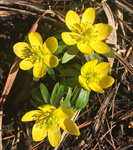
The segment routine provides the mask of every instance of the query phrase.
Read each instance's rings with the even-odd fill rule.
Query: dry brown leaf
[[[114,18],[111,10],[109,6],[105,1],[102,5],[108,19],[108,24],[112,26],[113,28],[113,30],[111,34],[108,38],[109,39],[105,41],[108,43],[113,44],[117,44],[117,36],[115,24]],[[113,66],[114,60],[114,58],[108,58],[109,63],[110,61],[111,66]]]

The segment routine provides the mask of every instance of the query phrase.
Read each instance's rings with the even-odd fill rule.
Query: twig
[[[112,136],[111,132],[108,121],[103,108],[99,95],[97,94],[99,101],[101,105],[102,110],[104,114],[105,120],[106,120],[107,126],[110,131],[109,131],[111,139],[113,146],[114,149],[116,149],[115,144],[113,140],[113,136]]]
[[[124,59],[127,59],[130,54],[132,51],[133,43],[129,48]]]
[[[43,140],[31,148],[30,150],[36,150],[36,148],[39,148],[37,147],[45,141],[45,139]]]
[[[118,0],[109,0],[112,1],[114,3],[115,3],[120,6],[127,11],[132,14],[133,14],[133,10],[124,4],[122,3]]]
[[[124,24],[128,29],[129,30],[133,33],[133,29],[124,21],[119,18],[114,12],[113,14],[115,17],[116,18]]]
[[[133,144],[129,144],[131,145],[128,145],[118,150],[125,150],[130,147],[133,147]]]
[[[121,0],[130,6],[133,7],[133,5],[132,5],[126,1],[125,0]]]
[[[105,136],[106,137],[104,137],[109,144],[114,148],[112,144],[109,139]]]
[[[88,147],[96,138],[96,137],[88,143],[84,148]]]
[[[119,35],[124,39],[131,43],[132,45],[133,43],[133,42],[128,39],[124,36],[118,33],[118,35]]]
[[[114,52],[115,54],[117,59],[124,65],[129,72],[133,75],[133,67],[125,60],[115,51]],[[113,49],[113,48],[112,47],[112,49]]]
[[[0,6],[0,9],[9,10],[10,10],[24,14],[26,14],[36,16],[38,14],[24,10],[20,9],[12,8],[8,7]]]
[[[77,119],[78,119],[89,111],[94,107],[94,105],[91,107],[83,113],[76,118]]]
[[[3,4],[8,6],[9,5],[15,5],[13,4],[20,6],[28,7],[32,9],[37,11],[38,12],[44,13],[42,12],[46,11],[43,9],[43,5],[42,4],[38,4],[36,3],[30,2],[19,0],[15,1],[17,0],[2,0],[0,1],[4,3]]]
[[[110,91],[108,96],[107,97],[107,99],[106,97],[103,103],[103,108],[105,112],[106,112],[108,104],[110,101],[110,100],[112,97],[114,93],[114,89],[111,93]],[[100,120],[96,120],[98,121],[95,121],[94,126],[95,130],[95,134],[96,133],[101,125],[101,121]],[[101,115],[102,112],[102,108],[100,107],[97,113],[97,114]]]
[[[92,123],[92,122],[97,120],[100,119],[100,116],[98,115],[96,116],[90,120],[83,123],[84,124],[79,125],[79,129],[80,129]]]
[[[117,125],[115,124],[103,135],[100,139],[100,141],[103,140],[104,137]]]

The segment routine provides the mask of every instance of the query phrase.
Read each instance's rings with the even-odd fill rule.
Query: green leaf
[[[55,74],[53,68],[48,66],[47,67],[47,71],[51,78],[55,81],[56,77],[55,79]]]
[[[76,55],[79,51],[76,45],[74,45],[70,47],[64,54],[62,59],[62,63],[66,63],[67,62],[76,56]]]
[[[33,81],[37,82],[41,79],[39,78],[35,78],[37,77],[33,76]]]
[[[59,90],[59,82],[57,82],[54,87],[51,95],[50,104],[53,105],[54,101],[55,99],[56,101],[55,96],[56,95],[58,88]]]
[[[82,64],[72,64],[71,67],[76,69],[76,70],[80,71],[82,66],[80,65]]]
[[[30,99],[30,103],[37,109],[38,109],[38,105],[36,104],[34,100]]]
[[[67,49],[68,47],[69,49],[69,45],[66,44],[62,41],[61,40],[58,44],[58,48],[57,49],[54,53],[54,55],[60,54],[61,53]]]
[[[116,56],[113,50],[110,48],[110,52],[106,54],[102,54],[103,56],[111,58],[115,58]]]
[[[69,87],[68,90],[67,96],[66,97],[62,103],[61,103],[59,107],[66,107],[66,108],[70,106],[71,105],[70,98],[71,100],[72,88]]]
[[[76,88],[76,89],[71,100],[71,103],[74,105],[79,95],[81,88]]]
[[[76,101],[75,102],[75,107],[78,109],[82,109],[87,105],[89,98],[90,92],[91,90],[88,91],[82,88]]]
[[[75,113],[78,109],[74,107],[70,107],[71,110]]]
[[[70,77],[74,76],[78,77],[80,74],[80,72],[72,68],[68,68],[64,69],[60,71],[60,75],[58,76],[63,77]]]
[[[73,88],[76,86],[80,86],[79,82],[78,81],[78,77],[70,77],[72,78],[68,78],[62,81],[61,80],[61,84],[66,85],[64,86],[69,86]]]
[[[39,89],[35,88],[33,88],[31,92],[31,94],[34,100],[37,104],[39,106],[44,105],[42,104],[46,104],[45,103],[42,96],[41,91],[40,93]]]
[[[85,56],[86,61],[92,61],[90,60],[98,59],[98,63],[101,63],[101,60],[98,54],[94,53],[92,55],[88,55],[84,54]]]
[[[110,47],[114,47],[115,49],[115,44],[105,43]]]
[[[65,86],[63,85],[59,85],[59,83],[55,83],[57,84],[55,85],[51,95],[51,100],[50,98],[51,105],[56,106],[54,107],[58,107],[60,103],[60,101],[63,95],[65,88]]]
[[[30,44],[30,42],[28,36],[25,36],[25,41]]]
[[[45,103],[50,104],[50,97],[49,93],[47,89],[43,83],[40,83],[40,89],[43,99]]]
[[[63,64],[58,64],[58,65],[55,69],[59,71],[64,69],[62,65]]]
[[[61,39],[61,34],[57,34],[53,36],[58,40],[61,40],[62,38]]]

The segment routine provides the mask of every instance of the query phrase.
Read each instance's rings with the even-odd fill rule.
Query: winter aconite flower
[[[56,50],[58,46],[58,43],[56,38],[54,37],[49,37],[43,44],[43,40],[40,34],[36,32],[31,32],[28,37],[29,37],[29,41],[31,43],[29,44],[25,42],[19,42],[14,45],[13,48],[15,54],[22,59],[23,59],[20,63],[20,68],[23,70],[28,70],[32,68],[33,66],[33,75],[38,78],[39,78],[43,77],[47,70],[47,66],[52,67],[56,67],[58,64],[58,59],[56,56],[52,55]]]
[[[87,9],[86,9],[82,16],[81,20],[79,16],[76,12],[75,12],[71,10],[69,11],[68,12],[65,19],[67,27],[73,32],[63,32],[62,34],[62,38],[65,43],[69,45],[73,45],[77,44],[78,49],[83,53],[85,54],[92,55],[94,52],[95,51],[98,53],[103,54],[108,53],[110,50],[109,46],[100,40],[105,40],[111,33],[113,28],[109,25],[108,25],[101,23],[100,23],[93,25],[95,18],[95,12],[93,8],[89,8]]]
[[[90,90],[91,89],[96,92],[102,93],[105,91],[102,89],[110,87],[114,82],[114,78],[111,77],[106,74],[110,71],[111,67],[109,63],[108,62],[104,62],[97,65],[98,61],[99,60],[95,59],[93,60],[92,60],[84,64],[81,69],[81,75],[79,77],[79,81],[82,86],[87,90]]]
[[[77,127],[74,122],[70,119],[68,119],[74,116],[74,112],[68,108],[64,108],[64,107],[56,109],[54,106],[47,104],[39,107],[40,110],[35,110],[27,112],[22,118],[22,121],[31,121],[36,120],[36,122],[34,125],[32,129],[32,136],[34,141],[39,141],[43,140],[47,135],[49,140],[49,141],[52,146],[55,147],[58,145],[61,139],[61,134],[60,127],[69,134],[73,135],[77,135],[77,137],[80,133]]]

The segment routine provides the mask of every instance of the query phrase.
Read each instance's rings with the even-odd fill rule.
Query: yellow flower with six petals
[[[47,70],[47,66],[51,67],[55,67],[59,64],[58,59],[56,56],[52,55],[56,50],[58,46],[58,43],[56,38],[54,37],[49,37],[43,44],[43,40],[40,34],[36,32],[31,32],[28,37],[29,37],[29,40],[30,44],[29,44],[25,42],[19,42],[14,45],[13,48],[15,54],[22,59],[23,59],[19,64],[21,69],[24,70],[28,70],[32,68],[33,66],[33,75],[38,78],[39,78],[43,77]]]
[[[101,23],[100,23],[93,25],[95,17],[95,12],[93,8],[90,8],[86,9],[82,16],[82,19],[80,19],[79,15],[75,12],[71,10],[69,11],[68,12],[65,19],[67,27],[73,32],[63,32],[62,34],[62,38],[64,42],[68,45],[73,45],[77,44],[77,46],[80,51],[81,52],[85,54],[92,55],[94,52],[95,51],[98,53],[103,54],[108,53],[110,50],[109,46],[105,43],[100,40],[105,40],[111,33],[113,29],[112,26]]]
[[[52,146],[55,147],[58,145],[61,139],[61,134],[60,127],[69,134],[74,135],[80,135],[79,129],[78,128],[74,122],[70,119],[68,119],[74,116],[74,112],[68,108],[66,108],[62,107],[57,109],[53,106],[48,104],[46,104],[39,107],[37,107],[41,110],[33,110],[28,112],[23,116],[21,120],[24,122],[27,121],[32,121],[36,120],[36,122],[33,127],[32,130],[32,136],[34,141],[39,141],[43,140],[47,135],[49,140],[49,141]]]
[[[110,87],[114,82],[114,78],[111,78],[113,77],[107,75],[107,74],[110,70],[111,68],[110,63],[106,62],[101,63],[97,65],[98,61],[99,60],[95,59],[93,60],[92,60],[84,64],[81,69],[81,74],[78,79],[79,79],[79,83],[87,90],[90,90],[91,89],[96,92],[102,93],[105,91],[102,89]]]

